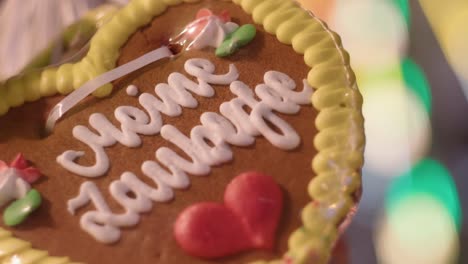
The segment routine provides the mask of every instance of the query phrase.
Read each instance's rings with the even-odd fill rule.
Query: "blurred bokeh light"
[[[391,211],[384,212],[376,227],[375,238],[375,244],[378,262],[385,264],[435,264],[454,263],[457,258],[459,250],[459,242],[456,228],[452,218],[442,204],[431,196],[423,194],[408,196],[399,202]]]
[[[368,84],[364,83],[360,83],[364,98],[363,113],[366,121],[365,124],[366,138],[365,163],[364,171],[377,176],[396,177],[411,168],[412,164],[416,163],[426,155],[430,146],[431,132],[429,116],[423,104],[415,94],[407,88],[402,80],[395,79],[395,80]]]
[[[390,213],[409,197],[422,195],[423,194],[436,200],[448,213],[452,222],[454,222],[457,228],[460,229],[461,225],[461,210],[457,190],[454,184],[452,176],[448,170],[443,165],[437,161],[432,159],[424,159],[410,170],[392,181],[388,189],[386,200],[386,210]]]
[[[341,35],[345,47],[352,55],[351,63],[354,69],[358,71],[370,71],[378,70],[391,64],[398,64],[400,60],[405,56],[408,42],[408,29],[404,17],[398,8],[394,5],[392,1],[385,1],[363,0],[359,1],[337,0],[336,7],[329,19],[329,25]]]
[[[399,8],[401,13],[405,19],[406,22],[408,26],[410,25],[411,21],[411,12],[408,0],[393,0],[393,1],[397,8]]]
[[[465,95],[468,99],[468,30],[468,1],[464,0],[437,1],[431,0],[420,0],[421,5],[440,43],[441,47],[464,89]]]
[[[453,176],[442,162],[430,157],[444,148],[443,141],[435,147],[432,141],[434,134],[431,123],[435,110],[438,117],[444,116],[444,109],[435,109],[433,102],[433,89],[454,89],[454,87],[432,87],[423,68],[408,53],[412,38],[410,34],[414,30],[433,30],[447,61],[455,73],[468,99],[468,0],[439,1],[435,0],[419,0],[431,28],[415,28],[411,20],[414,16],[411,8],[417,4],[408,0],[336,0],[326,13],[318,12],[331,28],[341,35],[343,44],[350,54],[352,64],[364,99],[363,111],[367,139],[363,175],[364,191],[355,223],[365,230],[371,230],[373,239],[375,262],[387,264],[448,264],[457,263],[460,251],[459,240],[463,226],[461,205]],[[301,0],[313,9],[328,2],[320,0]],[[370,249],[351,246],[352,255],[368,254]],[[358,238],[349,239],[357,243],[363,243],[360,233]],[[361,258],[369,262],[370,257]],[[417,40],[422,43],[427,40]],[[430,52],[424,56],[431,56]]]
[[[402,63],[401,68],[406,87],[413,91],[419,98],[423,104],[427,112],[430,114],[432,110],[432,96],[429,84],[422,69],[410,58],[405,58]]]

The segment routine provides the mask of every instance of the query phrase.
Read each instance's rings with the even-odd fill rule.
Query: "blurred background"
[[[359,210],[350,228],[346,231],[343,248],[348,251],[352,264],[388,263],[393,264],[439,264],[468,263],[468,222],[462,215],[468,208],[468,0],[297,0],[341,35],[344,47],[348,50],[364,99],[363,108],[367,140],[363,178],[364,191]],[[12,20],[16,20],[15,27],[8,27],[0,33],[0,79],[8,78],[24,68],[60,62],[58,54],[77,49],[91,37],[94,32],[125,0],[60,0],[60,8],[55,4],[58,0],[0,0],[0,25],[10,25]],[[83,18],[83,13],[105,2],[110,5]],[[51,15],[38,17],[33,13],[39,9]],[[25,16],[17,16],[20,9]],[[51,45],[49,39],[57,39]]]
[[[468,211],[468,123],[466,118],[468,111],[468,0],[300,0],[302,4],[328,23],[330,27],[341,35],[344,47],[348,50],[364,99],[363,109],[367,141],[363,174],[364,191],[359,210],[351,226],[344,235],[352,263],[440,264],[453,263],[468,263],[468,223],[462,212]]]

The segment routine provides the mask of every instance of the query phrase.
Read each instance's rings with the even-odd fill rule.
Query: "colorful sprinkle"
[[[8,206],[3,215],[3,219],[6,226],[15,226],[20,224],[36,209],[41,205],[42,199],[40,194],[36,189],[32,189],[22,198],[17,200]]]

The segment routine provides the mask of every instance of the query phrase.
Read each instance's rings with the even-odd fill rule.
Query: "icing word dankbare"
[[[256,136],[262,135],[274,146],[287,150],[296,148],[300,142],[299,136],[291,126],[277,115],[274,111],[286,114],[296,114],[300,109],[300,105],[309,104],[312,90],[305,82],[302,91],[295,91],[296,85],[293,79],[281,72],[271,71],[264,73],[264,83],[255,86],[255,94],[260,100],[256,99],[252,89],[238,79],[238,71],[234,65],[230,65],[229,72],[222,75],[214,74],[215,67],[210,61],[203,59],[189,59],[184,66],[186,72],[197,78],[197,84],[180,73],[169,74],[168,83],[157,84],[154,91],[159,98],[149,93],[142,93],[139,97],[139,102],[148,114],[138,108],[130,106],[119,106],[114,113],[121,126],[119,130],[104,115],[95,113],[90,116],[89,123],[98,133],[93,132],[85,126],[76,126],[73,130],[74,137],[90,147],[94,151],[96,163],[92,166],[83,166],[74,162],[76,158],[83,156],[85,152],[67,151],[58,157],[57,161],[66,169],[76,174],[91,178],[104,175],[111,164],[104,148],[114,145],[118,142],[129,147],[137,147],[142,143],[138,134],[153,135],[160,133],[161,137],[177,146],[189,156],[190,160],[183,158],[170,148],[162,147],[156,150],[155,155],[157,161],[144,161],[141,167],[143,174],[154,182],[157,187],[151,187],[142,181],[133,172],[125,172],[109,186],[111,196],[125,208],[125,213],[117,214],[112,212],[95,184],[89,180],[81,185],[79,195],[68,202],[68,208],[71,214],[91,201],[96,209],[84,213],[80,220],[81,227],[101,242],[106,243],[116,242],[120,237],[120,228],[136,225],[140,218],[139,214],[150,211],[152,207],[152,201],[165,202],[174,198],[173,189],[187,188],[190,183],[187,173],[194,175],[205,175],[210,173],[211,167],[232,160],[233,154],[230,145],[241,146],[253,145]],[[201,125],[195,126],[187,137],[172,125],[163,125],[161,115],[178,116],[182,114],[182,107],[194,108],[199,104],[189,91],[204,97],[213,97],[214,91],[210,84],[228,85],[235,98],[220,105],[220,113],[206,112],[200,116]],[[247,112],[244,107],[251,108],[251,113]],[[129,197],[130,192],[134,193],[136,197]]]

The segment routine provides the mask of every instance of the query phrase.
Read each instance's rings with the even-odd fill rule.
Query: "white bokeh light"
[[[391,212],[387,212],[381,218],[377,225],[374,237],[378,263],[383,264],[400,264],[404,263],[419,264],[443,264],[456,263],[459,251],[459,244],[458,237],[455,225],[448,212],[440,202],[428,195],[421,194],[411,196],[401,201]]]
[[[340,34],[344,45],[352,57],[351,61],[353,68],[359,70],[380,67],[395,63],[405,56],[408,43],[408,29],[404,17],[394,4],[390,1],[360,0],[337,0],[334,14],[331,15],[330,24],[331,28]]]
[[[410,168],[415,163],[425,156],[430,148],[431,136],[431,130],[430,119],[422,103],[416,95],[406,88],[401,80],[364,84],[361,85],[364,99],[363,110],[363,114],[365,118],[365,127],[366,135],[365,164],[364,171],[368,172],[374,175],[390,177],[394,177],[398,176]]]

